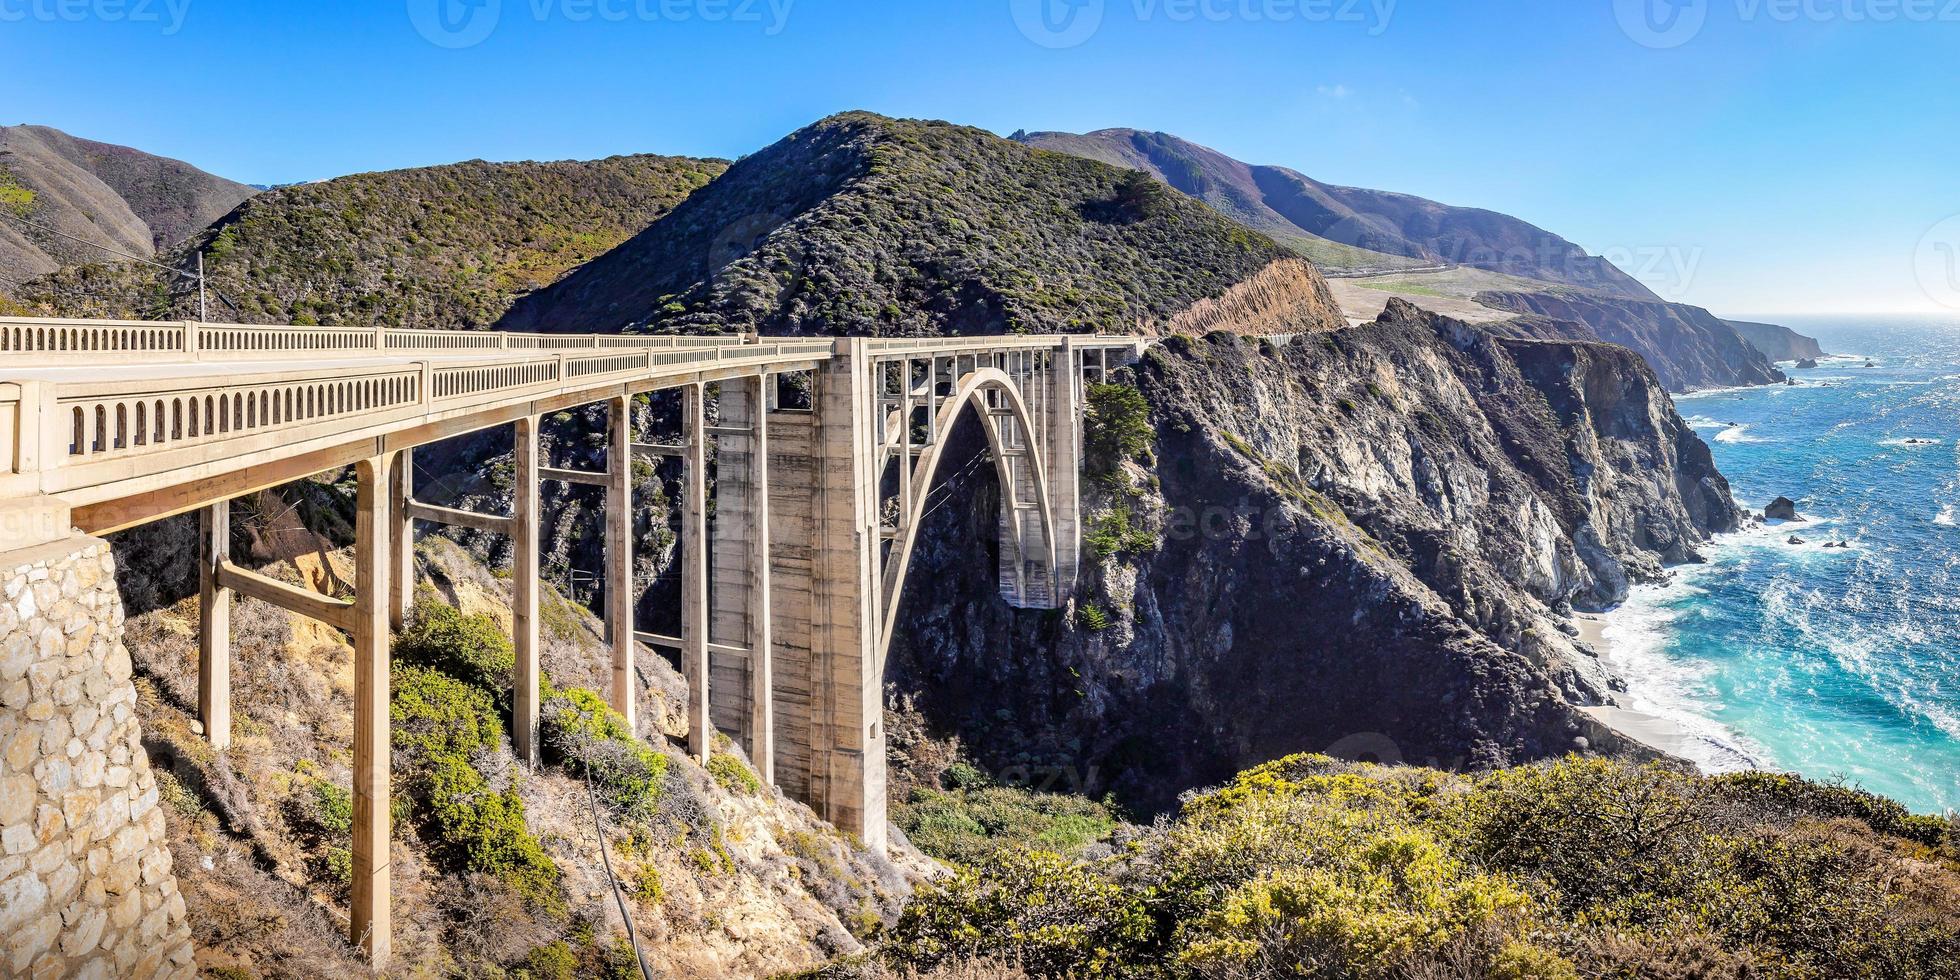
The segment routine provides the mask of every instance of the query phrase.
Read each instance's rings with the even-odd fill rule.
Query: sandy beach
[[[1688,735],[1678,724],[1665,718],[1633,709],[1615,706],[1584,706],[1582,711],[1623,735],[1657,750],[1678,757],[1684,756]],[[1574,619],[1581,641],[1598,653],[1603,662],[1611,662],[1612,644],[1605,634],[1606,620],[1601,615],[1580,613]]]

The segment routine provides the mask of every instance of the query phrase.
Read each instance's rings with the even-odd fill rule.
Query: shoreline
[[[1685,760],[1701,768],[1685,752],[1692,736],[1681,726],[1672,720],[1647,712],[1615,705],[1581,706],[1579,710],[1626,738],[1672,757]],[[1612,661],[1612,643],[1605,633],[1608,622],[1603,613],[1575,613],[1573,619],[1580,641],[1591,649],[1604,666]]]

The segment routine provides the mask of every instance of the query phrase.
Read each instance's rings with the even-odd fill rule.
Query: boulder
[[[1803,358],[1797,362],[1796,369],[1815,369],[1819,367],[1818,361],[1814,358]]]
[[[1771,520],[1800,521],[1805,520],[1796,511],[1794,501],[1786,497],[1779,496],[1768,505],[1765,510],[1765,518]]]
[[[1804,539],[1794,535],[1787,538],[1787,543],[1791,545],[1802,545],[1806,543]]]

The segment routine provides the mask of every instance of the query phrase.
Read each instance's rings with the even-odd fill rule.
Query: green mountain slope
[[[1458,265],[1649,300],[1659,298],[1603,258],[1592,256],[1562,237],[1507,215],[1482,209],[1451,206],[1405,194],[1326,184],[1284,167],[1251,165],[1173,135],[1128,129],[1108,129],[1086,134],[1050,133],[1016,134],[1025,143],[1145,171],[1334,269],[1368,271],[1441,264]]]
[[[541,287],[625,240],[717,175],[725,162],[638,154],[588,162],[498,163],[475,161],[437,167],[363,174],[269,191],[252,199],[165,257],[166,263],[194,269],[197,249],[205,251],[212,319],[478,329],[495,322],[518,296]],[[96,266],[61,271],[23,286],[16,294],[25,302],[52,314],[151,318],[195,316],[195,282],[136,265]]]
[[[209,174],[189,164],[117,145],[81,139],[45,126],[0,127],[0,212],[19,220],[0,220],[0,277],[17,282],[75,263],[103,261],[105,254],[61,236],[66,235],[145,257],[189,237],[257,192],[252,187]]]
[[[1071,156],[1043,151],[965,127],[850,112],[821,121],[737,163],[720,179],[619,249],[518,304],[503,325],[515,329],[747,331],[781,334],[901,334],[1084,331],[1130,331],[1156,323],[1224,290],[1288,254],[1278,244],[1139,174]]]

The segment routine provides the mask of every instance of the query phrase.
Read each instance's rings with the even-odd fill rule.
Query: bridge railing
[[[827,341],[789,341],[759,344],[683,344],[661,347],[513,351],[494,357],[278,369],[248,373],[0,383],[0,458],[14,474],[78,468],[87,470],[45,481],[45,489],[55,491],[119,479],[147,468],[169,468],[174,460],[146,459],[184,452],[203,460],[237,449],[249,453],[273,444],[358,432],[413,416],[418,417],[658,375],[716,368],[800,363],[829,358],[833,345]]]
[[[650,336],[575,334],[532,334],[489,331],[312,326],[278,326],[177,321],[161,322],[0,317],[0,363],[28,366],[51,366],[81,362],[110,364],[172,360],[249,360],[392,354],[484,354],[507,351],[694,349],[742,345],[741,336]]]

